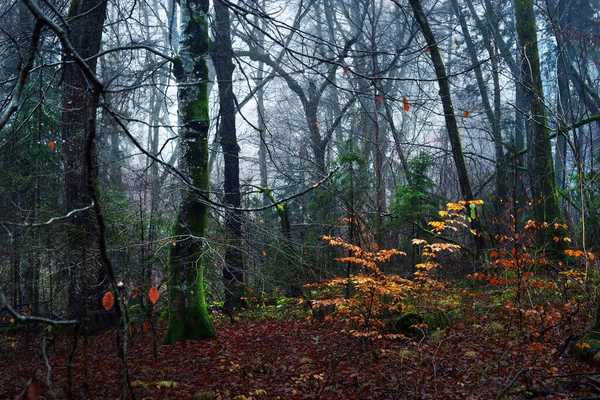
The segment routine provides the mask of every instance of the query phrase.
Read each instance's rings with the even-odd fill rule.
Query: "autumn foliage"
[[[415,238],[412,245],[418,255],[413,271],[402,277],[393,272],[394,262],[408,258],[404,252],[394,249],[382,250],[368,244],[364,247],[348,243],[339,237],[325,236],[321,239],[338,252],[337,262],[349,267],[349,275],[306,285],[300,299],[277,298],[276,305],[268,306],[257,292],[248,287],[250,309],[238,315],[236,324],[218,312],[213,313],[220,337],[206,341],[193,341],[172,345],[158,345],[155,339],[165,331],[165,323],[156,323],[155,315],[129,324],[129,363],[131,367],[131,390],[140,398],[266,399],[271,398],[307,399],[312,398],[403,398],[469,398],[476,394],[484,398],[518,398],[554,395],[558,398],[590,397],[600,391],[585,383],[598,371],[571,355],[590,352],[595,344],[589,337],[577,336],[590,320],[596,276],[593,253],[568,248],[562,261],[551,260],[536,239],[542,233],[561,232],[557,239],[569,245],[572,241],[563,235],[566,226],[528,221],[520,223],[510,214],[498,224],[497,234],[487,237],[495,246],[469,262],[473,270],[447,282],[444,273],[475,256],[466,249],[475,233],[470,222],[479,215],[480,201],[449,203],[427,227],[428,238]],[[51,388],[39,372],[33,378],[26,362],[0,375],[0,397],[12,397],[25,393],[31,398],[40,398],[51,390],[57,398],[63,398],[70,389],[76,397],[117,397],[123,371],[116,364],[117,349],[112,331],[89,340],[86,356],[76,355],[71,361],[69,347],[73,338],[58,336],[55,351],[44,344],[52,374]],[[11,339],[0,341],[6,357],[28,358],[23,343]],[[163,307],[158,287],[149,288],[146,296],[153,309]],[[101,300],[104,308],[110,311],[117,299],[108,291]],[[125,300],[126,305],[141,294],[135,288]],[[46,339],[37,335],[36,343]]]

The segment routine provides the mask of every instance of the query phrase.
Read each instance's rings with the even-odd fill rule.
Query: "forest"
[[[600,198],[600,4],[598,0],[2,0],[0,8],[0,399],[238,399],[600,399]]]

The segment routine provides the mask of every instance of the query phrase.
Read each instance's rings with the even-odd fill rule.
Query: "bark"
[[[64,183],[67,211],[88,206],[91,202],[91,195],[85,179],[85,159],[83,151],[88,133],[88,121],[94,118],[98,108],[93,106],[92,93],[81,69],[73,63],[72,55],[66,54],[65,60],[62,90],[62,133],[65,176]],[[85,288],[87,279],[95,274],[95,267],[89,270],[85,267],[95,264],[87,262],[86,257],[96,257],[98,232],[95,220],[88,210],[73,220],[69,234],[68,247],[70,252],[65,256],[70,275],[68,310],[70,319],[78,319],[82,317],[87,306]],[[67,19],[70,25],[71,41],[78,54],[84,59],[89,59],[87,62],[91,72],[96,73],[97,58],[89,58],[99,53],[107,4],[107,0],[73,0],[68,11]],[[95,294],[98,300],[104,288],[98,287]],[[96,164],[94,147],[92,149],[94,166]],[[92,306],[99,308],[101,305],[99,301]]]
[[[518,0],[515,5],[516,25],[522,56],[523,83],[525,87],[527,101],[530,105],[530,117],[527,123],[528,139],[528,165],[535,215],[538,221],[554,222],[559,219],[559,210],[551,148],[550,137],[547,122],[542,85],[536,30],[536,24],[533,6],[533,0]]]
[[[180,169],[195,187],[208,196],[209,192],[208,143],[209,116],[208,85],[209,72],[206,58],[209,50],[208,21],[209,0],[186,0],[181,7],[181,39],[178,56],[174,61],[174,72],[178,85],[178,101]],[[204,267],[202,258],[203,238],[205,237],[208,219],[208,205],[201,201],[195,192],[186,186],[183,191],[178,211],[172,229],[175,246],[171,246],[168,261],[168,284],[169,314],[168,327],[164,341],[168,345],[188,339],[199,339],[217,336],[207,311],[204,293]]]
[[[430,27],[422,7],[420,0],[408,0],[411,6],[416,20],[425,39],[430,50],[430,54],[436,74],[439,87],[439,94],[442,102],[447,132],[457,173],[462,197],[466,200],[475,200],[470,182],[462,149],[460,135],[451,97],[449,81],[436,39]],[[472,220],[473,227],[478,233],[475,242],[478,250],[484,249],[485,245],[480,224],[478,218]]]
[[[214,4],[215,14],[214,27],[215,49],[212,55],[218,81],[220,114],[219,133],[224,160],[224,204],[239,208],[241,203],[239,172],[239,153],[240,149],[237,141],[235,119],[235,99],[233,91],[233,73],[234,69],[230,22],[230,14],[227,5],[218,0]],[[226,209],[226,220],[227,240],[225,252],[225,264],[223,270],[223,276],[225,288],[225,309],[230,311],[241,308],[242,303],[244,272],[243,256],[241,251],[242,239],[241,211]]]
[[[503,202],[502,196],[507,195],[505,164],[503,146],[500,128],[500,92],[497,61],[492,49],[492,44],[487,33],[487,29],[481,25],[480,28],[490,57],[493,75],[494,91],[494,108],[491,104],[486,83],[483,75],[475,46],[468,27],[466,19],[459,5],[457,0],[452,0],[452,4],[459,21],[471,63],[475,66],[474,71],[484,110],[489,123],[492,129],[492,139],[494,144],[496,164],[495,183],[495,205],[496,215],[502,215],[503,211]]]

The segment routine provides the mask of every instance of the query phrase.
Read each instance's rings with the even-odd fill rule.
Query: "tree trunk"
[[[538,221],[554,222],[559,219],[559,210],[549,132],[547,122],[541,78],[533,0],[517,0],[515,9],[516,21],[516,28],[522,53],[522,60],[523,82],[526,91],[527,101],[530,106],[530,117],[528,121],[528,165],[535,215]]]
[[[86,183],[84,149],[87,136],[87,123],[97,112],[96,107],[92,107],[92,93],[83,74],[70,55],[65,55],[64,80],[62,98],[62,133],[65,176],[64,181],[66,205],[69,210],[86,207],[91,204],[90,193]],[[96,264],[86,262],[86,257],[96,257],[97,229],[95,220],[89,211],[84,213],[80,213],[73,219],[68,241],[69,252],[66,257],[66,263],[70,273],[68,310],[70,319],[78,319],[82,317],[87,306],[85,291],[87,275],[94,274],[95,268],[87,271],[81,266]],[[75,49],[82,58],[86,60],[92,72],[96,71],[97,59],[92,57],[99,53],[107,4],[107,0],[72,0],[67,17],[71,30],[71,40]],[[101,286],[96,291],[98,296],[103,290]],[[100,307],[100,302],[92,306]]]
[[[228,6],[220,1],[216,1],[214,5],[215,13],[214,27],[215,49],[212,55],[218,80],[220,112],[219,134],[224,158],[224,204],[239,208],[241,203],[239,172],[239,148],[236,135],[235,114],[235,99],[233,91],[233,73],[234,69],[230,27],[230,18]],[[226,214],[227,241],[225,251],[225,264],[223,270],[223,276],[225,288],[225,309],[230,311],[241,308],[242,303],[244,272],[243,256],[241,251],[242,239],[241,211],[227,209]]]
[[[491,49],[492,44],[487,33],[484,26],[480,26],[484,39],[484,43],[488,49],[490,57],[492,69],[494,86],[494,105],[493,109],[489,98],[487,85],[484,79],[483,75],[477,54],[477,50],[474,43],[469,30],[466,19],[459,5],[457,0],[452,0],[452,4],[459,21],[471,63],[474,67],[474,71],[484,110],[489,123],[492,128],[492,139],[494,144],[496,164],[495,183],[495,207],[496,215],[499,216],[503,214],[503,200],[502,196],[506,196],[508,192],[506,183],[505,163],[499,116],[500,109],[499,104],[499,91],[498,68],[495,55]]]
[[[179,55],[174,60],[174,73],[178,83],[178,109],[180,146],[180,170],[205,196],[209,195],[208,141],[209,119],[208,84],[209,72],[206,58],[209,50],[208,23],[209,0],[188,0],[181,6],[181,38]],[[190,187],[184,187],[177,215],[173,224],[172,233],[175,246],[171,246],[168,261],[168,282],[169,314],[168,327],[164,341],[167,345],[188,339],[199,339],[217,336],[207,311],[204,294],[204,267],[202,258],[203,238],[205,237],[208,219],[208,207]]]
[[[448,135],[457,172],[462,197],[466,200],[475,200],[474,198],[462,149],[459,131],[451,97],[449,81],[442,58],[440,54],[437,42],[427,20],[421,4],[420,0],[408,0],[411,6],[416,20],[425,38],[430,51],[430,55],[433,63],[436,74],[439,87],[439,94],[442,102]],[[475,243],[478,250],[484,249],[485,244],[479,220],[476,218],[471,221],[473,227],[477,232],[475,239]]]

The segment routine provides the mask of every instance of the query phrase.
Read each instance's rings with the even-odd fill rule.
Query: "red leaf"
[[[344,66],[343,71],[343,77],[346,77],[350,69],[350,67],[348,66]]]
[[[410,105],[406,97],[404,97],[403,100],[403,105],[404,111],[409,112],[410,110]]]
[[[150,325],[149,321],[146,321],[143,326],[143,330],[144,332],[147,331],[148,331],[148,330],[150,326]]]
[[[429,53],[430,51],[430,47],[428,47],[425,49],[425,53]]]
[[[379,95],[377,98],[377,102],[382,103],[384,99],[383,95]]]
[[[159,298],[159,293],[158,289],[154,286],[150,288],[148,296],[151,303],[155,305]]]
[[[54,150],[55,148],[55,142],[51,140],[49,143],[49,145],[50,149]]]
[[[37,380],[33,380],[30,384],[27,389],[27,398],[30,400],[36,400],[40,399],[41,390],[39,381]]]
[[[464,111],[463,115],[466,119],[467,118],[470,116],[470,112],[468,111]]]
[[[109,310],[113,307],[114,303],[114,299],[115,301],[113,294],[110,292],[106,292],[102,300],[102,304],[105,310]]]
[[[454,44],[455,42],[456,47],[458,47],[462,44],[456,39],[454,39]]]
[[[136,298],[138,294],[138,290],[136,287],[132,292],[132,298]]]

